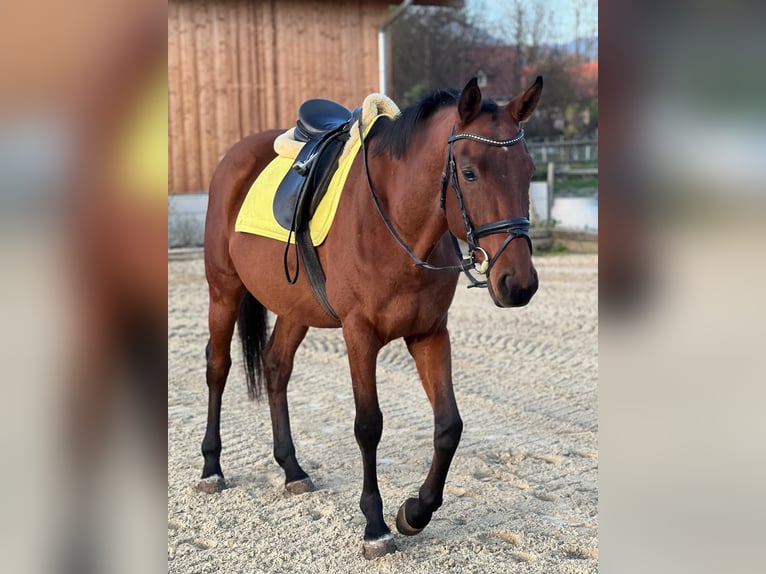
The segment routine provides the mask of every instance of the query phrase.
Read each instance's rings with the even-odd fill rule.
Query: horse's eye
[[[477,178],[475,172],[471,169],[463,169],[462,172],[463,176],[466,181],[472,182],[477,180]]]

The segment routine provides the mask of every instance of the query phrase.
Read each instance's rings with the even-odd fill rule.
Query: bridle
[[[389,231],[402,248],[419,267],[432,270],[445,270],[463,272],[471,283],[468,287],[487,287],[487,280],[477,280],[469,271],[474,270],[480,275],[488,276],[492,268],[502,253],[512,240],[518,237],[525,237],[531,253],[532,245],[529,233],[530,220],[526,217],[517,217],[505,219],[482,225],[475,229],[466,211],[459,183],[453,149],[454,142],[461,139],[470,139],[488,145],[499,147],[509,147],[523,141],[525,133],[522,127],[513,138],[505,140],[496,140],[468,132],[456,134],[454,124],[449,138],[447,159],[441,180],[440,206],[446,218],[446,190],[450,184],[455,192],[457,201],[466,231],[466,240],[469,252],[467,256],[463,256],[458,240],[453,233],[449,231],[451,241],[460,260],[459,265],[449,266],[435,266],[421,260],[403,240],[384,211],[373,186],[368,166],[367,155],[361,121],[359,126],[364,167],[370,191],[377,210]],[[485,236],[507,232],[508,236],[491,259],[485,250],[477,244],[479,239]],[[483,258],[481,263],[476,262],[476,252],[481,252]]]

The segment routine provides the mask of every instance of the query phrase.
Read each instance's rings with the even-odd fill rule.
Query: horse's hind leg
[[[285,473],[285,487],[292,495],[313,491],[315,487],[308,475],[297,462],[294,445],[291,434],[287,398],[287,385],[292,371],[295,352],[307,333],[309,327],[289,322],[279,316],[270,340],[264,353],[264,364],[272,426],[274,446],[274,457]]]
[[[204,464],[201,481],[197,484],[196,491],[211,493],[219,491],[225,486],[224,477],[220,464],[221,443],[220,432],[220,419],[222,396],[231,364],[230,348],[234,329],[237,319],[239,308],[246,290],[237,277],[226,277],[227,285],[210,284],[209,319],[210,338],[206,348],[207,365],[206,370],[206,380],[209,394],[207,424],[202,446]]]
[[[454,395],[451,377],[451,357],[449,335],[445,324],[435,333],[425,336],[407,338],[406,342],[409,350],[414,359],[424,387],[434,412],[434,454],[429,474],[421,487],[417,498],[410,498],[400,507],[396,521],[398,532],[407,535],[418,534],[430,521],[433,513],[441,506],[447,473],[461,436],[463,424],[459,414]]]

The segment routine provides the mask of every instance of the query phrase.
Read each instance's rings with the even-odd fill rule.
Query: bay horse
[[[438,90],[392,119],[382,117],[367,135],[349,173],[329,236],[316,250],[326,277],[326,295],[340,322],[322,308],[303,273],[293,286],[286,283],[283,270],[284,242],[233,230],[239,209],[252,182],[274,157],[273,142],[285,130],[271,130],[249,135],[234,145],[219,162],[211,181],[204,242],[205,269],[209,290],[209,339],[206,350],[209,397],[207,426],[202,445],[204,466],[198,490],[213,493],[225,486],[221,465],[220,414],[223,391],[231,365],[230,348],[235,326],[238,322],[250,395],[259,397],[264,378],[272,423],[274,457],[284,472],[287,492],[298,494],[316,489],[298,462],[290,429],[286,390],[296,350],[310,328],[341,328],[347,349],[355,407],[354,433],[363,461],[363,482],[360,507],[366,519],[362,549],[368,560],[397,550],[391,532],[384,519],[376,471],[376,450],[384,427],[376,387],[376,359],[381,348],[392,340],[404,338],[434,412],[434,451],[430,470],[416,497],[408,498],[397,511],[396,526],[401,535],[414,535],[423,530],[442,503],[445,480],[463,428],[453,390],[448,316],[460,272],[474,266],[485,276],[489,294],[498,307],[525,306],[539,287],[529,237],[529,187],[534,168],[521,127],[537,106],[543,86],[540,76],[531,87],[502,107],[483,97],[475,77],[461,91]],[[267,309],[277,316],[273,330],[267,340]],[[460,262],[458,243],[456,237],[468,244],[469,255]]]

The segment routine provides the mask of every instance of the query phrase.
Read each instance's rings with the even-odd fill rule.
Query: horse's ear
[[[543,84],[543,80],[542,76],[537,76],[534,84],[523,93],[512,100],[506,107],[512,117],[519,123],[526,121],[532,114],[538,104],[541,96]]]
[[[458,111],[461,124],[466,125],[476,118],[481,111],[482,95],[476,77],[473,77],[466,85],[461,93],[458,105]]]

